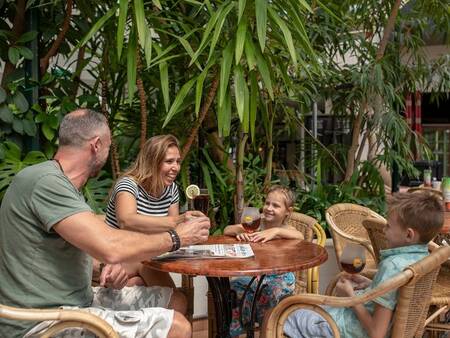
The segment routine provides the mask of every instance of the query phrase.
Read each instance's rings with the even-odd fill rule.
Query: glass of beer
[[[261,219],[260,213],[258,208],[252,207],[245,207],[242,214],[241,218],[241,222],[243,226],[245,231],[248,233],[252,233],[258,229],[260,225]]]
[[[209,205],[209,197],[208,190],[206,189],[200,189],[200,194],[194,197],[193,202],[194,210],[197,210],[202,212],[203,214],[208,215]]]
[[[340,262],[342,269],[348,273],[352,274],[356,274],[360,272],[364,269],[366,263],[365,254],[365,248],[359,244],[347,243],[343,250],[340,258]]]

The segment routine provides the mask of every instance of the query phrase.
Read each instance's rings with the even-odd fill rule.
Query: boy
[[[385,229],[385,233],[389,248],[380,252],[380,263],[373,281],[361,275],[346,275],[340,278],[336,285],[336,292],[338,296],[351,297],[355,295],[355,290],[372,289],[400,272],[405,268],[425,257],[429,253],[427,244],[438,233],[443,224],[443,206],[441,201],[434,195],[427,193],[397,193],[389,200],[388,221]],[[352,308],[340,308],[324,307],[334,320],[339,328],[341,337],[353,337],[357,338],[366,337],[386,337],[397,301],[397,291],[393,291],[364,304],[357,305]],[[327,322],[320,316],[314,312],[307,310],[298,310],[289,316],[284,326],[285,333],[290,337],[327,337],[334,337]],[[358,295],[365,291],[357,291]]]

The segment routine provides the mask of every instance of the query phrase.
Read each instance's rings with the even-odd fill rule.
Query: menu
[[[195,259],[228,258],[248,258],[254,256],[253,250],[249,244],[210,244],[208,245],[195,245],[183,247],[176,251],[166,253],[156,257],[152,260],[172,259],[185,258]]]

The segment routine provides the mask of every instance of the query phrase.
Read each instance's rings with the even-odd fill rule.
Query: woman
[[[181,159],[178,141],[173,135],[160,135],[148,139],[138,155],[136,160],[126,172],[117,181],[108,204],[106,215],[106,223],[113,227],[152,234],[164,232],[174,228],[185,219],[179,215],[179,194],[175,180],[179,172]],[[175,288],[174,283],[168,273],[152,270],[139,263],[133,263],[126,266],[130,279],[128,285],[167,286]]]

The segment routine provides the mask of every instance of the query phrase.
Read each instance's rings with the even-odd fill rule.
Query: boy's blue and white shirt
[[[380,251],[380,262],[378,267],[378,271],[374,277],[371,285],[367,289],[356,292],[358,294],[365,293],[391,278],[403,270],[408,266],[413,264],[422,259],[428,255],[428,246],[425,244],[419,244],[415,245],[405,246]],[[326,307],[326,310],[334,320],[339,328],[341,337],[368,337],[367,333],[361,325],[354,311],[350,308],[342,308]],[[364,305],[372,315],[373,314],[376,303],[391,310],[394,310],[397,302],[397,295],[398,291],[395,290],[376,298]]]

